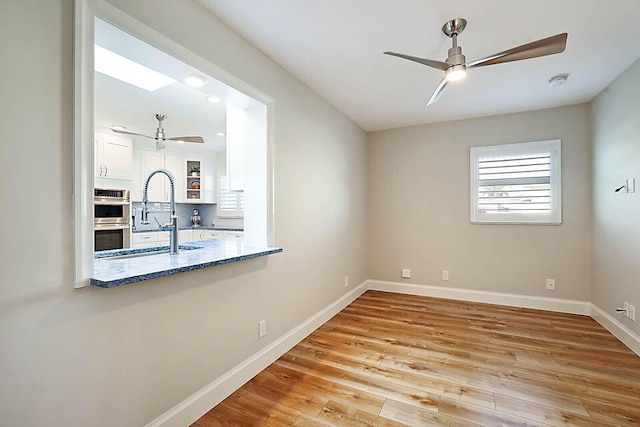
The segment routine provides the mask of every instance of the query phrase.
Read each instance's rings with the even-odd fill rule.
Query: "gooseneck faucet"
[[[171,222],[166,224],[160,224],[156,217],[155,219],[161,229],[170,231],[170,254],[178,254],[178,229],[175,198],[175,181],[173,175],[167,169],[156,169],[150,173],[145,182],[143,190],[142,224],[149,224],[148,218],[149,210],[147,209],[148,197],[148,187],[150,179],[156,174],[161,173],[167,176],[170,182],[171,189],[170,196]]]

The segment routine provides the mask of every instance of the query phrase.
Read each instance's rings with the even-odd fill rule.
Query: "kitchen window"
[[[218,217],[225,218],[242,218],[244,215],[244,192],[240,191],[229,191],[228,176],[219,176],[219,188],[218,213]]]
[[[471,222],[478,224],[551,224],[556,225],[561,223],[561,140],[550,140],[470,148],[471,182]]]

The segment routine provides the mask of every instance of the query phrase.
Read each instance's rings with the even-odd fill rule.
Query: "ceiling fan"
[[[472,68],[522,60],[564,52],[568,33],[563,33],[529,43],[473,61],[467,63],[461,47],[457,45],[457,38],[466,27],[467,23],[466,19],[458,18],[446,22],[442,28],[442,32],[452,39],[452,46],[448,51],[448,57],[444,62],[411,56],[388,51],[383,54],[391,55],[416,62],[445,72],[445,74],[426,106],[430,105],[437,101],[446,87],[448,82],[462,79],[466,76],[467,70]]]
[[[113,132],[130,135],[136,136],[140,136],[156,140],[156,150],[159,150],[165,148],[165,142],[168,141],[185,142],[200,143],[204,143],[204,139],[199,136],[186,136],[166,138],[163,127],[163,122],[168,116],[161,114],[155,114],[154,116],[158,122],[158,127],[156,131],[155,136],[150,136],[126,131],[117,129],[112,129]]]

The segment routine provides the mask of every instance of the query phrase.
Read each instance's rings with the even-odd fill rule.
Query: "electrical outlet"
[[[262,320],[260,321],[259,322],[259,338],[261,338],[265,336],[266,334],[266,320]]]
[[[412,270],[404,268],[406,269],[402,269],[401,273],[401,277],[404,278],[411,278],[411,271]]]
[[[556,287],[556,284],[555,279],[547,279],[546,282],[546,289],[549,290],[555,291]]]
[[[629,304],[628,302],[624,302],[623,306],[624,308],[624,316],[626,317],[630,317],[629,312]]]
[[[629,305],[628,313],[628,317],[633,321],[635,321],[636,320],[635,315],[635,306],[631,305]]]
[[[449,279],[449,271],[447,270],[442,270],[442,280],[444,281],[448,281]]]
[[[349,285],[349,277],[347,274],[344,278],[344,287],[348,287]]]

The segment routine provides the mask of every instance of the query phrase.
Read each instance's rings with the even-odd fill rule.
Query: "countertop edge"
[[[283,252],[283,249],[279,247],[271,247],[264,250],[243,254],[226,258],[179,266],[144,274],[134,275],[112,280],[102,280],[91,277],[90,285],[103,288],[112,288],[168,276],[184,273],[231,263],[265,256]]]

